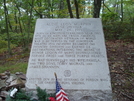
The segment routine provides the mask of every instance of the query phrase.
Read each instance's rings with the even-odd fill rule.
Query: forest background
[[[29,55],[34,32],[35,23],[38,18],[53,18],[51,19],[60,18],[101,18],[102,20],[103,28],[105,36],[106,43],[109,63],[112,80],[113,91],[118,94],[116,97],[119,96],[121,101],[125,101],[120,98],[125,95],[126,101],[133,100],[134,96],[134,83],[130,82],[134,79],[134,64],[133,66],[134,58],[134,43],[133,45],[134,39],[134,0],[0,0],[0,73],[1,73],[7,70],[11,71],[13,73],[17,72],[22,72],[26,73]],[[127,80],[124,82],[119,79]],[[124,93],[118,93],[122,91]],[[126,94],[127,91],[130,94]],[[123,86],[125,88],[122,88],[122,84]],[[115,77],[118,76],[118,79]]]
[[[28,50],[28,46],[32,41],[36,19],[41,18],[93,18],[99,18],[99,16],[102,20],[103,25],[104,29],[105,37],[106,40],[112,40],[110,39],[119,40],[117,39],[124,40],[129,40],[133,41],[134,35],[134,10],[133,12],[134,6],[134,0],[1,0],[0,7],[0,53],[5,51],[8,50],[9,55],[13,54],[12,53],[12,48],[16,47],[21,45],[24,49],[24,50]]]

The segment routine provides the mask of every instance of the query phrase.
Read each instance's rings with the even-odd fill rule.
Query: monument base
[[[109,91],[107,90],[103,91],[99,90],[86,90],[88,91],[84,90],[80,90],[82,91],[76,90],[71,91],[73,90],[69,91],[65,91],[68,93],[68,98],[69,96],[70,101],[112,101],[112,93],[109,89]]]
[[[112,91],[110,90],[65,90],[65,92],[66,92],[68,97],[70,101],[112,101]],[[51,93],[55,93],[55,91],[54,90],[50,90],[47,92]]]
[[[66,92],[67,96],[68,97],[70,101],[113,101],[112,98],[113,100],[113,95],[111,90],[66,90],[68,89],[64,90]],[[31,92],[33,92],[33,98],[37,98],[38,99],[37,95],[37,91],[34,89],[30,89],[26,88],[26,91],[30,93]],[[46,91],[47,93],[52,94],[56,93],[56,91],[51,89],[46,89]]]

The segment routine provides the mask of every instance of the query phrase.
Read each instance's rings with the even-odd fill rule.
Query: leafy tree
[[[68,6],[68,10],[70,15],[70,18],[73,18],[73,15],[70,3],[70,0],[66,0]]]
[[[95,18],[99,18],[100,15],[101,3],[102,0],[94,0],[94,10],[93,17]]]
[[[31,32],[32,33],[33,33],[36,20],[36,19],[41,18],[88,18],[95,17],[93,18],[98,18],[98,17],[102,18],[104,28],[108,28],[109,32],[111,29],[112,34],[108,34],[113,36],[113,33],[121,33],[120,34],[118,38],[128,37],[123,35],[128,31],[128,32],[131,37],[134,32],[133,28],[134,26],[134,10],[133,12],[134,6],[134,1],[132,0],[3,0],[0,4],[0,35],[7,33],[7,38],[4,40],[7,41],[8,39],[8,51],[11,55],[10,48],[10,35],[12,38],[13,34],[10,33],[17,33],[21,36],[20,39],[22,40],[23,46],[28,48],[28,45],[31,39],[29,37]],[[120,29],[121,26],[125,28]],[[124,32],[122,31],[120,30],[124,30]],[[118,30],[115,29],[118,28]]]
[[[12,52],[11,53],[10,40],[9,32],[8,25],[8,11],[6,5],[6,0],[3,0],[4,6],[5,17],[6,25],[6,30],[8,42],[8,50],[10,56]]]

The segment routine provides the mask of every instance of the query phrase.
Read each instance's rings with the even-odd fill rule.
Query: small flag
[[[58,81],[57,78],[56,74],[55,73],[56,81],[56,101],[69,101],[69,100],[66,93],[65,92]]]

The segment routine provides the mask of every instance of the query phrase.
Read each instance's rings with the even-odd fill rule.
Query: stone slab
[[[87,101],[89,100],[84,100],[83,96],[86,97],[87,95],[87,99],[94,97],[91,95],[97,96],[101,95],[102,99],[104,100],[92,100],[93,101],[110,101],[111,97],[110,95],[111,93],[111,87],[109,69],[108,65],[105,45],[103,32],[102,27],[101,19],[97,18],[89,18],[85,19],[38,19],[36,23],[35,31],[31,50],[28,66],[26,77],[27,77],[26,87],[30,89],[36,89],[37,85],[43,89],[51,90],[55,90],[55,80],[54,73],[56,73],[59,81],[62,86],[67,92],[69,94],[71,101],[83,101]],[[73,100],[73,98],[77,97],[77,92],[79,92],[78,94],[83,95],[79,99],[75,100]],[[108,97],[103,98],[102,96],[106,95],[108,94]],[[92,95],[92,92],[99,92],[97,93],[93,93]],[[105,100],[103,99],[108,99],[110,100]]]

